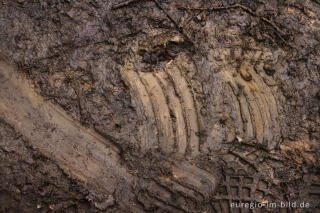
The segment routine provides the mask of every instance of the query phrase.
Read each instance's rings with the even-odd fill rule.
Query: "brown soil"
[[[316,0],[303,0],[269,1],[264,0],[186,1],[145,0],[115,1],[62,1],[0,0],[0,212],[232,212],[231,202],[308,202],[311,208],[276,209],[285,212],[316,212],[320,207],[319,145],[320,137],[320,2]],[[263,208],[254,210],[274,212],[274,209]]]

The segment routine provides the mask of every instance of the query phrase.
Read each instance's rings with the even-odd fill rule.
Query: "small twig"
[[[320,0],[310,0],[313,2],[320,5]]]
[[[100,8],[98,7],[100,6],[95,3],[91,1],[88,3],[97,9],[98,8]]]
[[[284,35],[287,34],[279,28],[275,23],[264,17],[256,16],[259,17],[260,17],[262,21],[266,22],[267,23],[277,30],[279,32]]]
[[[140,0],[129,0],[124,2],[123,2],[113,6],[112,9],[113,10],[114,10],[127,6],[132,3]]]
[[[281,39],[282,43],[283,42],[288,46],[292,48],[298,49],[295,47],[294,47],[290,44],[277,32],[274,33]]]
[[[282,35],[285,35],[286,33],[278,27],[275,23],[268,19],[257,14],[249,8],[244,6],[245,5],[237,4],[229,6],[221,7],[216,4],[211,7],[203,8],[205,7],[199,7],[195,8],[187,7],[177,4],[176,7],[179,9],[189,10],[204,11],[213,11],[226,10],[231,9],[240,8],[251,15],[259,18],[264,22],[268,24],[274,28],[278,33],[277,36],[287,45],[293,48],[294,48],[283,39]]]
[[[212,11],[223,10],[235,8],[239,8],[239,5],[235,5],[223,7],[221,7],[214,5],[215,6],[204,8],[206,7],[186,7],[179,4],[176,4],[176,7],[179,9],[189,10],[204,11]]]
[[[167,17],[175,26],[177,29],[185,38],[187,40],[193,44],[192,40],[189,37],[183,30],[179,25],[168,13],[161,5],[157,0],[153,0],[153,1],[156,5]]]
[[[245,142],[236,141],[236,143],[234,140],[233,142],[223,143],[226,144],[230,144],[238,146],[248,146],[256,149],[257,150],[261,150],[265,152],[269,153],[269,150],[262,145],[257,143],[252,144]]]
[[[153,1],[160,10],[164,12],[168,19],[178,28],[179,28],[179,26],[177,22],[168,14],[166,10],[164,10],[164,9],[161,5],[157,0],[153,0]]]

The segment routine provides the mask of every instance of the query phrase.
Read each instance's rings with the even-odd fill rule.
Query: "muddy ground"
[[[319,145],[320,133],[320,2],[316,0],[267,1],[263,0],[187,1],[145,0],[118,1],[114,0],[66,1],[0,0],[0,57],[1,61],[0,150],[0,212],[231,212],[231,202],[309,202],[310,208],[284,208],[282,212],[316,212],[320,207]],[[105,156],[108,149],[116,150],[116,157]],[[9,76],[10,71],[23,80],[18,82]],[[273,212],[281,209],[255,209]],[[108,148],[101,148],[104,143]]]

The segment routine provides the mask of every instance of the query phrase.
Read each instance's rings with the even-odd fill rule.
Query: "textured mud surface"
[[[96,212],[95,208],[87,199],[88,191],[84,189],[66,175],[54,162],[33,149],[22,139],[20,134],[17,133],[7,124],[1,119],[0,129],[1,133],[1,144],[0,149],[1,155],[0,172],[1,176],[0,201],[1,205],[0,212],[47,212],[53,210],[59,211],[64,210],[67,212]]]
[[[284,212],[315,212],[320,205],[319,147],[320,131],[320,1],[314,0],[262,1],[159,1],[58,1],[11,1],[1,0],[0,5],[0,38],[1,64],[0,142],[0,203],[6,203],[2,211],[23,212],[42,211],[55,207],[57,211],[68,212],[130,211],[135,212],[231,212],[231,202],[277,202],[286,201],[309,202],[312,207],[308,209],[283,209]],[[275,211],[268,208],[260,211]]]

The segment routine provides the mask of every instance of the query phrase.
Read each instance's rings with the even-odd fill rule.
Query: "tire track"
[[[253,118],[254,122],[255,132],[256,138],[258,141],[258,143],[262,144],[263,142],[263,135],[264,131],[262,118],[261,115],[260,109],[257,104],[253,95],[250,90],[246,87],[244,87],[244,94],[249,104],[249,109],[251,109],[251,113],[250,113]]]
[[[137,103],[137,110],[147,117],[143,130],[147,132],[141,132],[143,141],[141,146],[146,146],[142,149],[145,151],[153,147],[157,143],[163,152],[168,153],[178,153],[183,155],[188,154],[195,156],[199,154],[200,145],[199,132],[200,132],[198,114],[195,104],[194,98],[187,82],[182,75],[180,70],[175,66],[168,68],[164,71],[155,71],[154,73],[138,72],[133,71],[133,67],[128,65],[120,71],[124,79],[132,91],[132,98]],[[158,140],[153,131],[148,131],[157,129]],[[173,120],[171,117],[173,114]]]
[[[186,162],[171,162],[166,166],[167,172],[162,178],[169,180],[167,184],[170,190],[165,187],[161,186],[161,181],[138,178],[129,174],[126,167],[120,164],[120,149],[110,141],[91,130],[84,127],[71,119],[63,110],[47,101],[33,91],[32,87],[25,78],[19,77],[17,72],[0,64],[0,104],[0,118],[12,126],[25,137],[32,147],[55,161],[67,174],[83,183],[86,188],[100,193],[107,198],[116,194],[120,193],[116,200],[122,203],[120,207],[130,212],[145,212],[144,208],[151,203],[161,209],[177,212],[186,212],[190,206],[208,199],[213,196],[217,183],[216,176]],[[130,71],[122,75],[132,80],[126,82],[135,89],[140,96],[147,98],[146,89],[151,89],[152,98],[146,100],[153,101],[156,97],[161,103],[156,104],[166,104],[164,94],[154,75],[146,75],[142,77],[148,84],[145,89],[139,79],[138,74]],[[136,193],[140,190],[145,196],[146,200],[139,200]],[[144,107],[145,103],[140,100],[139,106]],[[127,192],[132,186],[136,192]],[[169,120],[164,120],[163,124],[172,122]],[[178,97],[174,97],[175,102],[179,103]],[[185,198],[193,203],[185,203]],[[131,205],[136,201],[140,205]],[[125,189],[126,195],[121,195]],[[164,112],[169,113],[168,107]],[[158,114],[163,112],[159,109]]]
[[[140,72],[139,74],[143,83],[148,91],[149,91],[150,96],[153,106],[155,114],[156,120],[158,121],[159,139],[159,148],[166,153],[172,153],[174,149],[174,136],[172,127],[172,123],[168,106],[166,102],[166,99],[161,87],[158,83],[156,78],[154,77],[152,73],[146,73]]]
[[[263,91],[263,95],[265,100],[268,111],[270,115],[270,120],[269,124],[270,130],[271,128],[274,133],[273,136],[273,140],[278,140],[279,138],[280,133],[280,129],[278,113],[277,104],[274,96],[271,90],[264,82],[261,77],[256,74],[253,71],[253,76],[254,76],[258,83],[257,85],[261,85],[261,87],[260,91]]]
[[[183,112],[181,104],[178,97],[176,96],[174,88],[170,83],[168,75],[163,71],[155,73],[155,75],[161,83],[163,86],[163,88],[168,97],[169,107],[172,111],[174,115],[175,119],[175,135],[177,148],[177,152],[184,155],[186,153],[187,145],[187,137],[185,120],[183,116]]]
[[[199,149],[200,153],[203,149],[202,147],[204,146],[206,136],[203,131],[205,129],[205,125],[200,112],[201,106],[199,102],[197,101],[196,96],[196,91],[195,93],[194,88],[192,85],[192,79],[185,74],[189,72],[194,73],[198,72],[196,65],[193,60],[194,59],[188,59],[194,62],[192,64],[188,63],[187,62],[184,57],[179,57],[178,56],[176,65],[180,71],[181,74],[187,82],[189,89],[193,99],[194,107],[196,112],[197,118],[197,122],[199,131],[197,134],[199,138]],[[182,61],[181,62],[181,63],[178,62]]]
[[[227,81],[230,88],[231,88],[233,95],[237,98],[233,98],[234,102],[233,104],[235,108],[239,110],[242,119],[239,119],[239,116],[236,117],[239,121],[243,123],[243,130],[246,136],[246,140],[256,139],[258,143],[272,148],[275,139],[280,134],[279,125],[277,121],[278,113],[274,98],[270,89],[262,80],[261,77],[254,72],[252,67],[248,65],[243,65],[241,68],[241,75],[232,76],[232,71],[225,71],[221,73],[222,77]],[[251,79],[244,80],[242,76],[251,77]]]
[[[229,85],[237,98],[239,106],[240,111],[241,119],[243,123],[243,130],[246,136],[247,140],[252,140],[254,137],[254,128],[252,124],[252,120],[251,115],[249,109],[247,100],[243,93],[243,88],[242,84],[240,89],[238,85],[241,85],[230,75],[232,74],[228,72],[224,72],[223,74],[222,72],[223,77],[229,82]]]
[[[174,66],[171,67],[166,69],[167,72],[172,79],[175,85],[177,92],[181,99],[182,104],[184,109],[187,126],[188,142],[188,147],[192,156],[195,156],[199,154],[199,135],[198,137],[199,130],[197,114],[194,104],[194,100],[187,83],[185,79],[182,76],[178,68]]]
[[[157,126],[154,120],[155,117],[154,112],[153,105],[151,102],[148,92],[145,87],[140,80],[140,78],[136,72],[129,69],[124,71],[120,71],[125,81],[133,91],[133,93],[131,96],[138,107],[137,108],[138,112],[145,117],[146,124],[142,125],[141,134],[141,149],[145,151],[149,149],[153,149],[158,147],[158,131]]]
[[[217,183],[217,178],[212,174],[204,170],[192,165],[183,162],[172,169],[173,180],[183,186],[189,188],[189,187],[199,193],[203,195],[204,198],[208,198],[214,193]]]
[[[93,131],[82,126],[77,122],[71,119],[61,108],[46,101],[34,91],[26,78],[13,67],[2,62],[0,62],[0,101],[0,118],[15,128],[29,144],[33,149],[38,150],[47,157],[54,160],[64,172],[73,178],[77,179],[88,188],[108,196],[112,196],[113,192],[125,184],[132,185],[133,178],[121,164],[119,155],[120,151],[118,147],[108,140]]]

